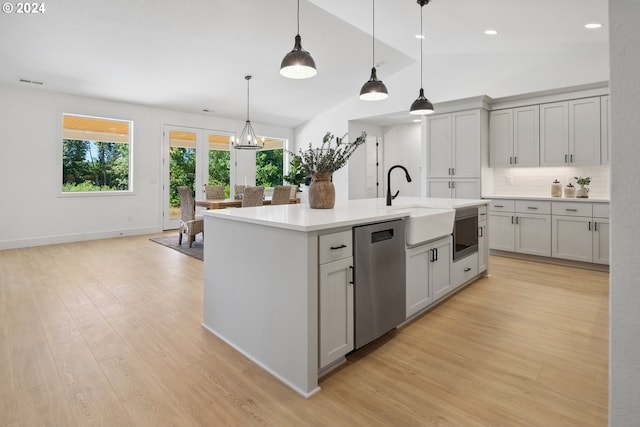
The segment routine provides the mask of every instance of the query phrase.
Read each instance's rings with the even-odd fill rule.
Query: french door
[[[205,198],[204,186],[208,184],[225,186],[228,195],[236,180],[238,157],[236,150],[230,149],[230,136],[236,136],[234,132],[169,125],[165,125],[163,131],[163,229],[175,229],[179,227],[180,209],[177,187],[183,185],[191,187],[197,201]],[[250,178],[255,180],[255,170]],[[242,171],[245,177],[248,172]]]

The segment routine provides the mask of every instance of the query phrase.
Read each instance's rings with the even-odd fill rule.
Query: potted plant
[[[364,132],[352,142],[343,142],[344,138],[337,138],[328,131],[324,136],[320,147],[314,148],[310,143],[306,150],[300,149],[298,154],[291,153],[300,158],[300,165],[305,176],[311,175],[312,182],[309,188],[309,207],[314,208],[329,209],[334,207],[335,201],[335,189],[331,179],[334,172],[344,166],[356,149],[366,141],[366,133]],[[333,144],[335,139],[335,147]]]
[[[575,180],[576,178],[576,182],[580,187],[576,192],[576,197],[579,198],[588,198],[588,196],[589,188],[587,187],[590,183],[590,177],[574,177]]]
[[[289,172],[282,178],[291,185],[298,185],[298,191],[301,191],[300,188],[301,185],[306,183],[307,177],[309,176],[309,172],[306,169],[302,163],[302,158],[298,155],[295,154],[291,156]]]

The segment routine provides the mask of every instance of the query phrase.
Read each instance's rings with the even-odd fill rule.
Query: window
[[[97,192],[132,192],[132,138],[133,122],[120,120],[67,114],[63,114],[62,151],[62,193]]]
[[[284,170],[283,166],[284,140],[273,138],[268,138],[258,138],[263,140],[265,147],[256,153],[256,185],[260,186],[271,187],[283,184],[283,180]]]

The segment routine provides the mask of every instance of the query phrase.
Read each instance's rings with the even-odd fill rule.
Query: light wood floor
[[[238,426],[261,425],[284,426],[607,426],[608,363],[608,273],[494,257],[490,259],[491,278],[478,281],[416,321],[371,346],[351,355],[347,364],[321,381],[322,392],[306,401],[202,328],[202,262],[147,240],[151,235],[0,251],[0,426]]]

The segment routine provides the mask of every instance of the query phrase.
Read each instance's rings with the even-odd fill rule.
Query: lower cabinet
[[[451,235],[435,241],[411,248],[407,248],[406,253],[406,312],[408,317],[422,310],[451,290],[451,274],[450,265],[452,254],[452,240]]]
[[[341,359],[354,348],[354,304],[352,238],[351,230],[319,236],[319,270],[318,291],[319,313],[319,368],[322,369]]]
[[[546,202],[538,202],[534,201],[528,202],[519,201],[515,202],[499,201],[493,201],[490,206],[491,227],[490,246],[493,249],[542,256],[551,256],[551,225],[550,204]],[[529,213],[533,211],[538,213]]]
[[[585,262],[590,262],[609,265],[609,218],[603,218],[581,217],[561,216],[553,216],[553,230],[552,253],[553,257]]]
[[[488,266],[488,240],[487,235],[488,231],[487,226],[487,220],[482,220],[483,216],[480,216],[478,226],[478,273],[481,273],[487,270]]]
[[[319,284],[319,335],[320,341],[319,346],[320,350],[319,367],[323,368],[340,359],[354,348],[354,318],[353,303],[354,293],[352,281],[352,257],[320,265],[319,270],[320,277]]]
[[[478,274],[478,253],[476,252],[462,259],[453,262],[451,268],[451,291],[473,278]]]

